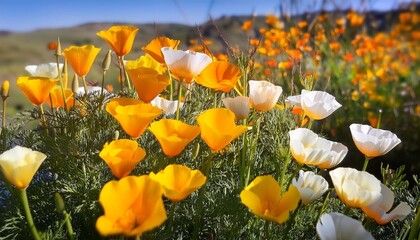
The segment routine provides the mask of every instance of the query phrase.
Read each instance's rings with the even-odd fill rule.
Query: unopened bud
[[[64,212],[65,208],[64,200],[63,199],[59,193],[55,193],[54,195],[55,205],[55,210],[58,214],[62,214]]]
[[[8,96],[9,98],[9,94],[10,84],[8,80],[5,80],[2,85],[1,88],[1,96],[3,99],[4,101]]]
[[[78,79],[77,75],[75,74],[72,81],[72,90],[73,94],[76,94],[78,91],[79,86]]]
[[[194,159],[198,156],[200,149],[200,144],[197,142],[194,146],[192,153],[192,158]]]
[[[62,55],[61,46],[60,38],[58,36],[57,41],[57,46],[55,55],[57,56],[61,56]]]
[[[102,65],[103,71],[107,71],[109,69],[111,62],[111,54],[112,50],[108,50],[108,51],[103,61]]]

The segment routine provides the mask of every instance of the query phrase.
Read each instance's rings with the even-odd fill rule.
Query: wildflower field
[[[114,25],[96,32],[96,37],[107,45],[100,48],[93,44],[63,45],[63,35],[50,45],[51,60],[43,64],[23,66],[27,73],[12,81],[1,79],[2,115],[0,167],[0,239],[411,239],[420,239],[420,197],[419,170],[420,138],[419,65],[420,15],[416,6],[393,14],[381,25],[368,15],[354,11],[323,13],[293,19],[271,15],[258,19],[253,16],[242,21],[238,29],[242,35],[241,44],[230,41],[228,36],[214,20],[211,28],[218,34],[218,43],[205,37],[198,26],[193,39],[183,40],[161,34],[133,53],[133,45],[143,37],[141,26]],[[10,88],[18,89],[31,107],[9,115],[7,103],[14,98]],[[90,73],[95,71],[98,76],[92,81]]]

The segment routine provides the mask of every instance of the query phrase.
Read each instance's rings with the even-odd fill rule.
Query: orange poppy
[[[16,83],[18,87],[32,103],[39,106],[40,105],[48,98],[50,92],[57,82],[59,80],[50,78],[42,77],[33,77],[23,76],[18,78]]]
[[[176,50],[179,44],[180,44],[180,40],[176,40],[165,37],[158,37],[154,39],[153,39],[150,43],[141,49],[144,51],[151,56],[157,61],[161,63],[165,63],[165,61],[162,53],[161,50],[163,47],[171,47]]]
[[[235,65],[229,62],[217,61],[218,62],[213,62],[206,66],[202,72],[196,77],[196,82],[201,85],[212,89],[218,91],[228,92],[235,86],[241,75],[240,69]]]
[[[62,52],[63,56],[67,59],[69,63],[77,75],[81,77],[85,76],[89,71],[96,57],[100,50],[100,48],[96,48],[95,46],[91,45],[84,45],[82,46],[71,46],[67,48]]]
[[[155,136],[158,140],[161,146],[163,151],[167,156],[172,157],[177,155],[181,153],[188,143],[189,143],[200,134],[200,128],[197,126],[192,126],[184,123],[178,120],[168,119],[161,119],[161,120],[154,122],[150,125],[149,129]]]
[[[106,106],[106,111],[109,113],[118,121],[125,132],[134,139],[136,139],[144,132],[147,127],[156,117],[162,113],[162,110],[149,104],[143,102],[139,100],[130,98],[113,98]]]
[[[97,35],[106,41],[113,50],[118,56],[123,56],[127,54],[131,51],[134,40],[138,30],[140,30],[136,27],[132,26],[111,26],[108,30],[104,30],[97,33]]]
[[[139,98],[140,99],[145,102],[148,103],[160,94],[170,83],[168,75],[164,73],[159,75],[159,72],[151,68],[143,67],[137,67],[139,68],[131,69],[127,70],[128,73],[134,85]]]

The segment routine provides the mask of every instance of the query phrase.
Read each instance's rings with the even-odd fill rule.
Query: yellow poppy
[[[166,211],[164,207],[162,196],[162,189],[159,183],[146,176],[128,176],[118,181],[112,180],[105,184],[100,193],[99,200],[104,210],[104,214],[97,219],[96,228],[102,236],[107,236],[121,234],[125,236],[138,236],[159,226],[167,219]]]
[[[95,46],[91,45],[84,45],[82,46],[71,46],[65,49],[62,53],[69,63],[77,75],[81,77],[85,76],[89,71],[96,57],[100,50],[100,48],[96,48]]]
[[[23,76],[18,78],[16,83],[18,87],[33,104],[37,105],[41,105],[48,97],[50,92],[57,82],[59,80],[43,77],[33,77]]]
[[[106,111],[112,115],[120,124],[124,131],[130,136],[136,140],[145,130],[150,123],[152,121],[159,115],[162,113],[162,110],[149,104],[144,103],[140,100],[129,98],[113,98],[106,106]]]
[[[166,68],[160,63],[154,59],[154,58],[147,54],[144,55],[139,57],[138,59],[134,60],[129,60],[125,61],[125,66],[127,71],[141,67],[149,68],[154,70],[158,72],[160,74],[162,74],[166,72]]]
[[[290,212],[296,209],[300,200],[300,194],[296,187],[292,185],[288,188],[290,189],[282,195],[280,186],[272,176],[268,175],[264,176],[259,176],[252,181],[240,194],[241,201],[245,205],[256,215],[267,220],[276,222],[280,224],[288,220]]]
[[[151,101],[163,91],[170,83],[169,78],[167,74],[160,74],[153,69],[144,67],[140,67],[135,69],[131,69],[127,71],[135,87],[135,89],[138,94],[138,98],[147,103]]]
[[[161,146],[163,151],[167,156],[172,157],[177,155],[181,153],[188,143],[189,143],[200,134],[200,128],[197,126],[192,126],[184,123],[178,120],[168,119],[161,119],[161,120],[154,122],[150,125],[149,129],[155,136],[158,140]]]
[[[217,108],[213,109],[209,109],[202,113],[197,117],[197,121],[201,131],[201,137],[213,151],[220,151],[232,141],[248,129],[247,126],[239,125],[238,127],[235,123],[235,114],[228,109],[224,108]]]
[[[186,166],[175,164],[171,164],[161,171],[156,174],[152,172],[149,174],[150,178],[160,183],[163,189],[163,195],[172,201],[172,202],[176,203],[186,198],[193,192],[202,186],[206,181],[206,177],[198,170],[192,170]]]
[[[102,150],[99,155],[107,164],[113,172],[114,176],[120,179],[129,175],[134,168],[146,155],[145,150],[138,146],[137,142],[133,140],[123,139],[119,139],[105,144]]]
[[[235,65],[229,62],[217,61],[218,62],[213,62],[208,65],[196,78],[196,82],[201,85],[212,89],[218,91],[228,92],[235,86],[241,75],[240,69]]]
[[[97,33],[97,35],[106,41],[113,50],[118,56],[123,56],[127,54],[131,51],[134,40],[138,30],[140,30],[136,27],[132,26],[111,26],[108,30],[104,30]]]
[[[165,37],[158,37],[154,39],[153,39],[150,43],[141,49],[144,51],[151,56],[157,61],[160,63],[165,63],[165,61],[163,55],[161,51],[161,48],[166,47],[172,47],[172,49],[177,49],[178,45],[180,44],[180,40],[176,40]]]
[[[59,86],[54,86],[50,93],[52,102],[52,104],[49,98],[47,98],[45,102],[50,106],[52,105],[53,109],[54,108],[64,107],[66,105],[67,109],[70,109],[71,105],[72,107],[74,103],[73,93],[71,89],[64,89],[65,99],[66,103],[65,105],[64,103],[64,99],[62,93],[61,87]]]

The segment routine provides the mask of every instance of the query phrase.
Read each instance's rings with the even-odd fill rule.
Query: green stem
[[[20,190],[20,194],[21,200],[24,210],[25,214],[28,224],[29,227],[34,239],[39,240],[41,240],[41,238],[39,234],[33,221],[32,215],[31,214],[27,196],[26,189],[22,189],[24,190]]]
[[[377,124],[376,128],[378,128],[379,130],[380,126],[382,117],[382,109],[379,109],[378,121]]]
[[[362,171],[366,171],[368,163],[371,158],[366,156],[365,155],[364,165],[363,163]]]
[[[131,84],[129,79],[128,74],[126,71],[124,61],[124,56],[121,56],[117,59],[119,60],[120,74],[121,82],[121,86],[123,86],[123,77],[127,84],[128,90],[130,93],[131,91]]]
[[[217,108],[217,93],[214,89],[213,94],[213,108]]]
[[[64,88],[62,76],[60,69],[59,62],[59,55],[56,55],[56,62],[57,66],[58,76],[60,82],[60,86],[63,100],[64,106],[65,111],[67,111],[67,107],[66,98],[64,90]]]
[[[107,71],[105,70],[104,70],[102,75],[101,90],[100,98],[102,99],[104,92],[104,88],[105,76]]]
[[[3,130],[5,129],[6,125],[6,98],[3,98],[3,105],[2,120],[2,126]]]
[[[420,238],[420,233],[419,235],[420,225],[420,207],[417,207],[417,213],[414,221],[413,222],[412,227],[411,225],[411,230],[409,235],[408,240],[414,240],[417,235],[419,240]]]
[[[174,202],[173,202],[170,213],[168,221],[169,224],[168,225],[171,231],[173,232],[174,216],[176,205],[178,203]]]
[[[283,185],[285,174],[287,170],[288,165],[291,159],[290,156],[290,148],[287,153],[286,158],[284,162],[283,167],[280,178],[279,184],[282,189],[283,189]]]
[[[298,166],[293,173],[293,174],[289,179],[285,189],[287,191],[288,188],[289,190],[289,187],[294,177],[297,175],[304,165],[303,164],[299,164]]]
[[[287,239],[290,229],[292,226],[294,222],[296,216],[302,205],[302,202],[300,201],[298,206],[292,214],[291,214],[289,219],[284,230],[284,234],[282,234],[286,237],[284,238]]]
[[[65,218],[66,225],[68,232],[68,234],[71,240],[74,240],[74,234],[72,226],[70,220],[70,214],[69,214],[65,211],[64,210],[63,214]]]
[[[174,84],[172,77],[171,72],[170,74],[169,67],[167,71],[169,77],[170,87],[169,85],[170,89],[170,93],[169,100],[172,101],[173,101],[173,82]]]
[[[269,232],[270,225],[270,221],[266,220],[264,228],[265,230],[265,239],[270,239],[270,230]]]
[[[245,172],[247,160],[247,150],[248,140],[247,135],[245,132],[242,137],[242,142],[243,144],[241,152],[240,169],[240,184],[241,188],[244,188],[246,186],[245,183],[245,177],[246,179]],[[245,122],[246,124],[246,120],[244,120]]]
[[[258,142],[260,127],[262,116],[262,114],[258,114],[257,120],[256,121],[255,118],[256,112],[254,112],[254,118],[253,116],[254,122],[255,125],[255,120],[256,122],[256,127],[254,131],[253,132],[251,150],[249,158],[248,157],[247,171],[244,185],[247,186],[250,178],[252,166],[254,165],[256,158],[256,151]]]
[[[214,154],[215,153],[211,152],[210,153],[206,161],[202,167],[201,173],[202,172],[207,178],[206,183],[201,187],[199,191],[196,206],[197,204],[197,212],[194,219],[194,225],[193,238],[191,239],[198,239],[199,227],[200,229],[201,224],[201,220],[200,216],[202,215],[203,201],[205,191],[207,183],[209,178],[212,158]]]
[[[312,127],[313,121],[310,117],[309,119],[307,129],[311,129]],[[304,122],[304,119],[303,120]]]
[[[82,76],[82,81],[85,93],[86,96],[88,94],[87,89],[86,81],[85,76]]]
[[[181,101],[182,95],[182,87],[183,79],[180,79],[179,82],[178,96],[178,100],[176,112],[176,120],[179,120],[180,108]]]
[[[323,204],[317,216],[316,221],[318,222],[319,219],[322,214],[323,213],[326,206],[326,204],[329,198],[331,191],[328,191],[328,193],[324,200]]]

